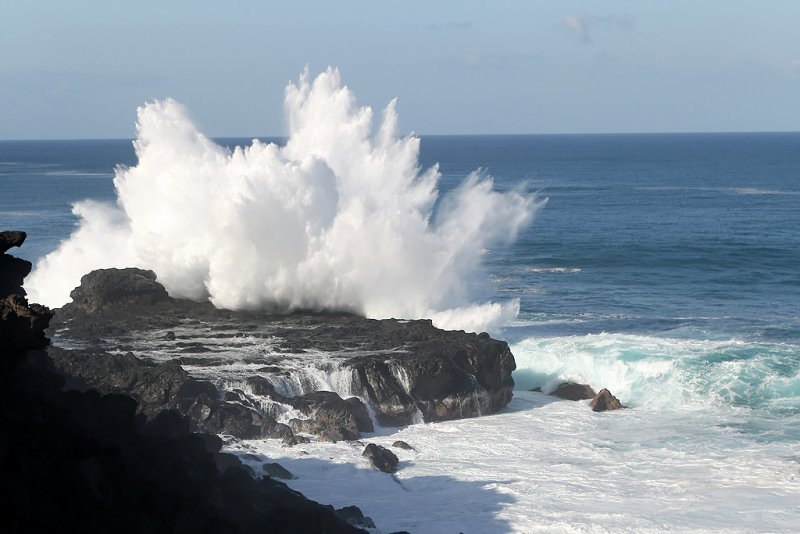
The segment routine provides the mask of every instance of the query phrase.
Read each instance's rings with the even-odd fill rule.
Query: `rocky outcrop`
[[[577,401],[593,399],[596,395],[595,391],[588,385],[568,382],[559,385],[551,394],[552,395],[567,400]]]
[[[0,489],[5,503],[0,523],[1,532],[319,532],[340,533],[363,532],[338,516],[334,509],[311,501],[272,478],[254,479],[236,458],[219,452],[223,441],[216,436],[190,433],[190,421],[172,410],[162,410],[148,419],[131,396],[115,394],[101,395],[97,390],[64,391],[65,378],[52,371],[52,363],[40,349],[47,342],[43,331],[49,318],[48,309],[28,303],[12,286],[10,293],[1,294],[0,337],[0,403],[7,408],[0,411]],[[189,382],[184,373],[168,367],[139,369],[128,355],[104,362],[113,377],[105,377],[95,369],[93,377],[112,388],[136,388],[148,372],[152,374],[139,394],[155,404],[158,399],[180,398],[181,387]],[[0,232],[0,248],[13,241]],[[5,271],[0,270],[0,280],[11,286]]]
[[[130,307],[146,306],[169,300],[169,296],[163,286],[156,282],[156,276],[153,271],[131,268],[124,269],[102,269],[82,277],[81,284],[71,292],[73,306],[89,314],[100,312],[112,308],[120,310]]]
[[[23,296],[27,295],[22,286],[24,278],[30,273],[32,266],[30,262],[13,256],[6,253],[11,247],[21,247],[27,237],[25,232],[17,231],[5,231],[0,233],[0,295],[6,296],[13,294]]]
[[[125,354],[111,353],[96,349],[68,350],[49,346],[48,353],[54,364],[67,376],[67,388],[83,391],[92,388],[104,393],[123,393],[129,395],[137,401],[137,411],[151,418],[164,410],[174,410],[190,419],[193,430],[234,436],[243,439],[262,437],[284,438],[292,435],[291,430],[260,410],[243,395],[236,392],[222,393],[213,383],[192,378],[175,360],[157,364],[143,360],[129,352]]]
[[[374,467],[383,472],[392,474],[391,473],[396,473],[399,460],[396,455],[386,448],[370,442],[361,455],[368,458]]]
[[[287,440],[290,433],[309,433],[330,441],[359,439],[361,433],[373,431],[369,411],[380,425],[397,426],[419,421],[439,421],[497,412],[512,399],[514,359],[506,343],[491,339],[488,335],[439,330],[429,321],[372,320],[346,313],[299,312],[287,314],[217,310],[209,304],[170,298],[151,272],[134,269],[106,269],[84,275],[81,285],[72,292],[73,302],[58,310],[54,322],[60,340],[73,345],[95,345],[100,352],[134,352],[140,360],[160,363],[175,362],[193,378],[208,376],[222,398],[229,390],[222,377],[212,370],[236,361],[250,365],[254,372],[245,376],[233,402],[281,422],[278,428],[268,419],[252,423],[263,428],[277,429]],[[213,394],[200,391],[193,406],[183,406],[183,412],[202,425],[214,420]],[[175,404],[174,390],[155,398],[167,408]],[[81,374],[91,386],[106,371]],[[319,376],[337,376],[336,384],[320,383]],[[282,416],[289,412],[302,414],[289,421]],[[239,430],[249,435],[256,431],[247,425]],[[238,340],[244,337],[254,340],[250,347]],[[151,404],[142,396],[143,410]]]
[[[609,390],[604,388],[593,398],[590,404],[591,409],[596,412],[600,412],[610,410],[614,410],[624,408],[620,401],[614,396],[613,396]]]

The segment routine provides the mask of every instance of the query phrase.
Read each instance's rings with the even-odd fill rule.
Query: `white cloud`
[[[566,16],[562,22],[563,27],[570,33],[582,42],[589,45],[592,41],[591,35],[595,30],[620,31],[627,31],[633,29],[636,24],[636,18],[628,15],[609,15],[605,16],[572,14]]]

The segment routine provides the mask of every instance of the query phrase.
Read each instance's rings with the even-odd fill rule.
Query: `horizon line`
[[[410,132],[399,137],[413,136],[421,138],[428,137],[515,137],[596,136],[619,136],[642,135],[646,136],[667,135],[712,135],[771,134],[799,134],[800,130],[706,130],[702,131],[639,131],[617,132],[558,132],[518,133],[424,133]],[[134,141],[137,137],[54,137],[52,138],[0,138],[0,142],[56,142],[83,141]],[[226,135],[218,136],[205,136],[213,140],[240,139],[287,139],[287,135],[258,135],[254,136],[240,135]]]

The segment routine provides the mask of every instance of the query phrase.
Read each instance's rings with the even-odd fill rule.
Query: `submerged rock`
[[[386,448],[370,442],[361,455],[368,458],[375,467],[381,471],[387,473],[394,473],[397,471],[397,467],[399,460],[396,455]]]
[[[563,399],[574,401],[592,399],[596,396],[596,392],[588,385],[568,382],[560,385],[550,394]]]
[[[613,396],[609,390],[604,388],[592,399],[590,406],[594,412],[599,412],[624,408],[620,401],[614,396]]]

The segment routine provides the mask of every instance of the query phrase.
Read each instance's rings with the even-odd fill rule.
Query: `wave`
[[[54,307],[64,304],[83,274],[98,268],[134,266],[153,269],[172,296],[211,301],[216,306],[229,309],[296,308],[349,310],[376,318],[433,318],[439,327],[494,331],[518,312],[518,301],[475,303],[467,288],[481,273],[482,250],[514,242],[520,229],[529,224],[540,202],[522,188],[502,193],[494,191],[492,178],[475,171],[445,197],[438,199],[438,167],[421,170],[418,158],[420,139],[397,136],[395,100],[386,107],[376,133],[372,132],[372,109],[357,106],[354,94],[341,81],[338,71],[330,68],[310,82],[307,72],[286,88],[284,101],[289,134],[285,146],[253,140],[251,145],[227,150],[198,131],[182,105],[170,99],[150,103],[138,109],[135,167],[118,167],[115,172],[116,204],[82,201],[72,207],[80,226],[59,248],[39,261],[26,286],[32,299]]]
[[[789,412],[800,415],[800,346],[781,343],[760,343],[737,340],[697,340],[603,333],[594,335],[526,339],[511,346],[517,362],[515,377],[518,389],[528,389],[539,386],[548,393],[564,381],[586,383],[597,389],[608,388],[626,404],[659,408],[722,405],[760,409],[775,413]]]

